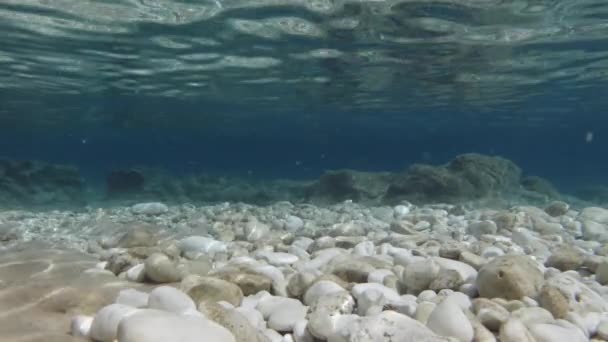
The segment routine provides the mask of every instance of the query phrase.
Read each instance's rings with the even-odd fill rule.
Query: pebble
[[[453,297],[447,297],[438,305],[437,305],[428,318],[426,325],[434,332],[439,335],[455,337],[460,341],[467,342],[472,341],[474,334],[473,327],[461,308]]]
[[[511,255],[504,255],[496,258],[485,265],[480,270],[476,282],[480,296],[490,298],[499,297],[507,299],[519,299],[525,296],[534,297],[538,294],[544,281],[543,273],[539,268],[534,260],[527,256]]]
[[[72,318],[70,326],[70,333],[72,336],[85,338],[86,339],[90,339],[90,332],[93,320],[93,317],[82,315],[77,315]]]
[[[235,338],[229,330],[214,322],[200,316],[187,315],[183,316],[163,311],[150,309],[144,309],[122,320],[119,327],[117,336],[119,342],[164,342],[169,341],[192,342],[199,342],[203,340],[206,342],[236,342]]]
[[[136,204],[131,207],[131,211],[135,214],[148,215],[158,215],[166,213],[170,210],[165,204],[158,202],[149,202],[147,203],[142,203]]]
[[[144,265],[146,278],[158,283],[171,283],[180,281],[182,278],[182,274],[178,270],[176,265],[169,257],[164,254],[160,253],[154,253],[145,259]]]
[[[136,308],[144,308],[148,306],[149,294],[144,292],[133,289],[124,289],[119,292],[117,297],[114,303],[130,306]]]
[[[90,329],[90,336],[93,340],[107,342],[111,342],[117,339],[118,324],[125,318],[135,313],[140,310],[124,304],[111,304],[104,307],[96,313],[92,321]]]
[[[196,310],[196,306],[192,298],[187,295],[183,292],[173,287],[167,286],[159,286],[151,291],[148,296],[148,303],[147,307],[151,309],[157,309],[178,314],[182,314],[186,312]]]

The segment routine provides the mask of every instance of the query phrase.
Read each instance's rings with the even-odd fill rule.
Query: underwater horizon
[[[381,342],[559,342],[608,341],[608,58],[608,1],[584,0],[0,0],[0,342]]]

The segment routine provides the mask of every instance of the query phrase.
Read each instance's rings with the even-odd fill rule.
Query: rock
[[[550,198],[555,198],[559,197],[559,193],[557,189],[547,180],[543,178],[536,176],[527,176],[522,178],[521,184],[526,190],[535,192],[546,196]]]
[[[334,170],[325,172],[316,183],[309,187],[306,195],[308,200],[323,203],[332,203],[350,200],[357,202],[367,202],[380,199],[386,191],[391,175],[390,173],[383,173],[361,172],[349,170]]]
[[[535,298],[544,282],[543,274],[534,260],[526,256],[508,255],[496,258],[481,268],[476,281],[480,296],[488,298],[498,297],[508,299],[519,299],[526,296]]]
[[[467,232],[472,235],[479,238],[481,235],[490,234],[495,234],[497,231],[497,227],[494,222],[489,220],[481,221],[471,223],[467,228]]]
[[[347,315],[353,312],[355,304],[354,298],[347,291],[343,291],[325,294],[318,297],[311,303],[307,317],[308,321],[308,329],[312,335],[318,338],[325,339],[333,335],[336,329],[336,319],[342,315]]]
[[[111,255],[106,264],[105,269],[111,272],[116,275],[126,271],[138,262],[127,254],[122,254],[116,253]]]
[[[167,286],[159,286],[150,292],[148,302],[148,308],[153,309],[157,309],[180,314],[196,310],[196,305],[190,297],[181,291],[173,287]]]
[[[142,215],[160,215],[165,213],[169,211],[168,207],[164,204],[159,202],[149,202],[147,203],[142,203],[136,204],[131,207],[131,211],[135,214]]]
[[[121,321],[118,330],[118,340],[121,342],[165,342],[169,341],[192,342],[236,342],[235,338],[227,329],[216,323],[200,316],[192,315],[185,315],[181,316],[176,314],[157,310],[145,309]]]
[[[136,308],[144,308],[148,306],[149,295],[147,293],[143,292],[133,289],[124,289],[119,292],[117,297],[114,303],[130,306]]]
[[[151,247],[157,245],[157,240],[151,231],[151,227],[141,225],[132,228],[121,237],[118,241],[117,246],[122,248],[143,247]]]
[[[91,338],[96,341],[109,342],[113,342],[116,338],[119,323],[125,318],[126,318],[140,310],[123,304],[111,304],[104,307],[96,313],[91,324],[90,333]]]
[[[582,314],[589,312],[604,312],[608,311],[608,303],[597,293],[568,273],[560,273],[549,277],[546,281],[546,285],[553,287],[559,291],[567,300],[569,304],[569,311],[574,311]]]
[[[596,279],[600,284],[604,285],[608,285],[608,260],[605,260],[600,263],[599,264],[596,270]]]
[[[557,288],[549,286],[544,286],[541,290],[539,298],[539,302],[540,306],[548,310],[555,318],[562,319],[566,317],[569,311],[569,304],[567,299]]]
[[[255,257],[264,260],[270,264],[276,266],[284,266],[296,263],[299,259],[298,257],[292,254],[279,252],[260,251],[255,253]]]
[[[310,305],[320,297],[326,295],[333,293],[337,293],[342,292],[345,290],[343,287],[332,281],[326,280],[320,280],[311,285],[306,291],[303,298],[303,302],[307,305]]]
[[[547,260],[544,265],[548,267],[553,267],[563,271],[573,270],[577,269],[582,266],[584,260],[582,254],[574,248],[562,246],[562,247],[556,249]]]
[[[455,202],[467,199],[476,199],[491,195],[501,191],[516,187],[519,183],[521,171],[515,164],[508,160],[498,157],[494,157],[471,153],[460,155],[445,166],[433,166],[416,164],[411,166],[405,173],[394,175],[386,192],[386,200],[395,201],[402,198],[420,202]]]
[[[346,316],[342,316],[337,319],[336,326],[336,330],[331,336],[335,338],[340,337],[347,341],[388,341],[411,342],[425,341],[426,342],[448,342],[449,339],[436,335],[429,329],[419,322],[404,315],[391,311],[385,311],[377,315],[368,317]],[[333,338],[327,340],[334,341]]]
[[[145,267],[144,263],[140,263],[129,268],[126,272],[126,278],[130,281],[134,282],[138,282],[140,283],[144,281],[146,276]]]
[[[584,240],[604,242],[608,242],[608,226],[605,224],[596,222],[585,218],[582,222],[583,223],[582,230],[582,236]]]
[[[332,274],[336,275],[341,279],[346,282],[363,283],[367,281],[369,274],[375,270],[374,266],[362,260],[353,259],[351,260],[346,260],[338,264],[332,266],[328,271]]]
[[[457,290],[460,286],[464,284],[464,280],[462,279],[460,274],[455,270],[445,269],[441,269],[438,274],[436,278],[430,283],[429,288],[434,291],[439,291],[445,289]]]
[[[72,318],[70,326],[70,333],[72,336],[85,338],[86,339],[90,339],[90,332],[93,320],[93,317],[81,315],[79,315]]]
[[[292,331],[296,322],[305,318],[307,309],[300,301],[290,298],[275,296],[267,296],[261,298],[255,308],[268,320],[269,327],[278,331]]]
[[[597,328],[597,333],[598,337],[604,340],[608,340],[608,319],[604,318],[602,318]]]
[[[526,326],[519,320],[515,318],[510,318],[506,323],[502,325],[500,329],[499,336],[501,342],[536,342],[535,338],[532,335]]]
[[[289,231],[290,232],[296,232],[301,230],[304,226],[304,222],[300,217],[292,215],[289,215],[285,220],[285,230]]]
[[[581,331],[577,328],[571,328],[569,329],[558,325],[552,324],[534,324],[529,327],[530,332],[537,342],[587,342],[588,340]]]
[[[466,251],[462,251],[459,256],[459,260],[473,267],[474,269],[478,270],[489,261],[486,258],[482,257],[470,252]]]
[[[267,342],[268,340],[263,334],[256,329],[257,325],[252,325],[248,318],[236,309],[226,308],[216,303],[205,303],[201,308],[204,316],[212,320],[225,328],[231,332],[237,342]],[[263,322],[263,317],[261,317],[261,321]]]
[[[144,261],[146,277],[151,280],[157,283],[170,283],[177,282],[181,280],[182,276],[178,270],[176,265],[165,254],[159,253],[153,253]]]
[[[239,306],[243,298],[243,291],[236,285],[221,279],[212,277],[188,276],[182,282],[181,289],[191,297],[197,305],[201,305],[201,303],[216,303],[220,301],[225,301],[235,306]]]
[[[108,196],[112,197],[121,195],[139,193],[143,191],[145,182],[144,175],[139,171],[130,169],[132,170],[114,170],[106,175],[106,192]]]
[[[85,184],[77,167],[68,165],[49,164],[38,161],[24,160],[11,160],[0,157],[0,201],[5,209],[14,205],[27,207],[36,206],[43,206],[74,205],[81,206],[85,203]]]
[[[556,217],[564,215],[568,212],[570,206],[566,203],[561,201],[553,201],[546,207],[545,207],[544,211],[551,216]]]
[[[242,290],[244,296],[252,295],[262,291],[266,291],[270,292],[272,287],[272,280],[266,276],[258,274],[245,271],[241,272],[237,271],[238,272],[222,272],[214,273],[213,276],[217,277],[224,280],[236,285]]]
[[[584,220],[591,220],[598,223],[604,224],[608,224],[608,209],[603,208],[599,207],[586,207],[580,212],[579,217]]]
[[[452,297],[447,297],[435,308],[429,317],[427,323],[427,327],[437,334],[444,336],[451,336],[456,338],[460,341],[472,341],[474,334],[473,328],[469,320],[460,307]]]
[[[192,256],[192,259],[201,255],[205,255],[212,256],[218,253],[227,251],[227,247],[225,243],[218,241],[208,237],[200,236],[191,236],[183,239],[179,241],[178,246],[181,250],[182,254]]]
[[[406,286],[408,293],[416,294],[428,288],[431,283],[437,276],[440,270],[440,267],[434,259],[416,261],[411,263],[406,266],[401,279],[404,285]]]

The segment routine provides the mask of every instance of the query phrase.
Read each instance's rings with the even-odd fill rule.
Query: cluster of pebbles
[[[53,212],[22,218],[28,233],[21,232],[20,239],[33,239],[45,233],[101,258],[94,272],[105,272],[137,284],[120,292],[113,303],[102,308],[94,315],[74,316],[70,333],[95,341],[143,342],[190,341],[305,342],[330,341],[462,341],[542,342],[608,341],[608,243],[608,209],[593,207],[573,211],[565,202],[554,202],[544,208],[520,206],[506,210],[470,209],[453,205],[416,206],[406,203],[392,207],[364,207],[349,201],[325,208],[280,202],[266,208],[237,203],[198,207],[187,205],[168,207],[161,203],[143,203],[127,208],[90,210],[84,213]],[[134,289],[140,283],[155,284],[150,292]],[[13,220],[23,214],[11,213]]]

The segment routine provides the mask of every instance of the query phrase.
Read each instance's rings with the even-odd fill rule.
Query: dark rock
[[[475,154],[464,154],[458,156],[447,165],[435,166],[416,164],[412,166],[405,172],[394,177],[386,193],[385,199],[389,202],[405,199],[417,202],[455,202],[493,196],[516,189],[519,183],[521,171],[513,162],[500,157]]]
[[[132,170],[115,170],[110,172],[106,177],[106,191],[109,196],[121,195],[121,194],[142,192],[144,189],[145,179],[143,174],[139,171],[131,169]]]
[[[357,202],[378,200],[383,196],[387,189],[392,175],[389,173],[384,173],[362,172],[350,170],[337,170],[333,171],[328,171],[322,175],[318,181],[308,188],[307,195],[308,199],[319,202],[338,202],[346,200],[352,200]]]
[[[521,184],[526,190],[536,192],[547,196],[551,198],[559,198],[559,193],[552,183],[543,178],[536,176],[527,176],[522,178]]]
[[[40,206],[51,205],[55,206],[62,205],[84,204],[84,182],[77,168],[72,166],[50,164],[37,161],[0,159],[0,201],[6,205],[21,206],[29,206],[36,205]]]

